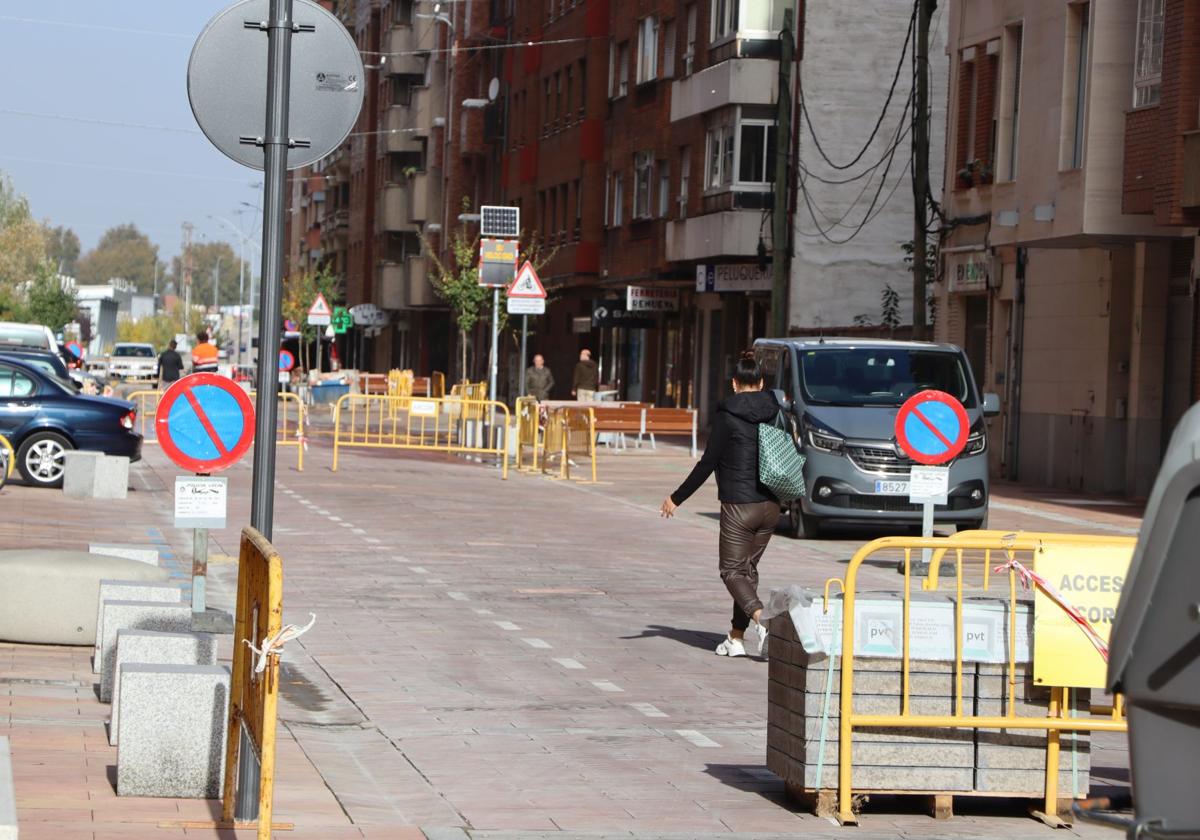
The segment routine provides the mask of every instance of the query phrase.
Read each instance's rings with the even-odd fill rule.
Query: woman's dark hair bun
[[[762,367],[759,363],[753,350],[746,350],[740,354],[734,373],[734,379],[740,384],[744,386],[758,385],[764,378],[764,372]]]

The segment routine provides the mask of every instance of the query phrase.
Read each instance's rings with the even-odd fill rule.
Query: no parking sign
[[[254,407],[245,391],[229,378],[211,373],[197,373],[179,379],[168,388],[161,399],[156,416],[157,437],[165,454],[180,467],[196,473],[206,474],[227,469],[243,457],[254,440]]]
[[[948,393],[935,390],[925,390],[909,398],[900,408],[895,421],[896,439],[902,451],[918,464],[937,465],[951,461],[963,451],[969,434],[970,420],[960,401]]]

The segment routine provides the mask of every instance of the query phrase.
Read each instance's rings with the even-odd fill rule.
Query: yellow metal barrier
[[[0,434],[0,448],[2,448],[4,457],[3,470],[0,474],[0,487],[6,479],[11,477],[16,466],[16,457],[15,452],[9,440],[4,436]]]
[[[438,399],[390,397],[386,395],[347,395],[340,397],[334,407],[334,446],[332,470],[337,471],[340,448],[348,446],[387,449],[437,451],[446,453],[492,455],[498,459],[504,480],[508,478],[508,460],[505,436],[509,426],[509,410],[504,404],[488,400],[468,401],[457,396]],[[486,417],[496,418],[491,427],[491,441],[487,441],[484,421]]]
[[[570,470],[573,455],[586,459],[590,465],[590,479],[583,479],[594,484],[597,479],[595,417],[593,408],[558,407],[552,411],[547,420],[544,441],[544,463],[548,462],[550,455],[555,454],[559,459],[559,479],[571,479]]]
[[[130,393],[125,399],[129,402],[133,402],[136,408],[138,429],[142,435],[144,443],[157,443],[155,420],[158,405],[164,392],[159,390],[139,390]]]
[[[260,673],[256,667],[255,656],[246,643],[260,650],[282,629],[282,559],[269,541],[255,529],[247,527],[242,530],[233,647],[233,658],[223,786],[222,820],[227,827],[234,824],[239,756],[243,750],[251,751],[259,766],[259,790],[242,792],[242,796],[256,796],[258,803],[257,837],[261,840],[271,840],[279,668],[279,652],[267,653],[265,667]]]
[[[438,371],[432,371],[430,378],[430,383],[429,396],[435,398],[444,398],[446,394],[445,383],[445,373]]]
[[[1027,554],[1025,565],[1033,569],[1035,556],[1047,541],[1085,543],[1090,536],[1004,534],[997,532],[963,533],[950,539],[887,537],[870,542],[858,550],[850,562],[844,579],[843,588],[839,739],[838,818],[844,825],[858,822],[853,810],[852,769],[852,736],[855,728],[920,728],[1039,729],[1047,731],[1045,802],[1044,820],[1056,821],[1060,732],[1067,731],[1127,731],[1118,699],[1109,716],[1067,717],[1066,688],[1050,687],[1049,715],[1043,718],[1016,715],[1016,627],[1018,580],[1015,569],[1008,567],[1008,610],[1007,714],[1000,715],[978,715],[966,712],[963,697],[963,630],[964,552],[983,552],[983,576],[974,594],[987,590],[991,582],[990,569],[994,556],[1005,563]],[[903,594],[901,672],[901,712],[893,715],[855,713],[853,704],[855,632],[854,612],[859,569],[870,556],[890,551],[903,552]],[[928,548],[938,552],[939,559],[947,550],[955,553],[954,633],[955,637],[954,685],[954,715],[917,715],[910,710],[910,667],[911,565],[913,552]],[[937,589],[936,561],[930,564],[933,583],[932,589]]]
[[[515,408],[516,422],[516,468],[520,471],[538,471],[539,448],[544,442],[544,433],[541,426],[541,414],[537,397],[524,396],[517,399]],[[531,449],[531,465],[527,468],[524,464],[524,453],[526,448]]]

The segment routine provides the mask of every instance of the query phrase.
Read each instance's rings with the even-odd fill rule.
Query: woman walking
[[[752,351],[745,351],[739,358],[732,381],[734,393],[719,404],[704,454],[686,479],[662,504],[661,515],[668,518],[716,471],[719,499],[721,503],[719,549],[720,575],[734,601],[732,625],[727,637],[716,647],[716,654],[724,656],[745,656],[744,635],[752,620],[756,626],[761,656],[766,655],[767,630],[759,621],[763,605],[757,595],[758,565],[780,516],[780,505],[775,496],[759,480],[758,425],[776,420],[780,407],[773,393],[763,390],[763,371]]]

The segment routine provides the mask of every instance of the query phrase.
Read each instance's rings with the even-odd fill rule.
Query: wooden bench
[[[649,435],[651,448],[655,448],[655,434],[686,434],[691,436],[691,455],[695,458],[697,449],[697,417],[695,409],[665,408],[643,408],[641,435]]]
[[[378,374],[364,373],[360,375],[360,385],[361,393],[365,395],[384,394],[388,394],[388,378],[386,374]]]
[[[619,448],[624,448],[625,434],[637,434],[639,438],[639,445],[642,431],[644,407],[633,405],[621,405],[619,406],[602,406],[593,407],[595,423],[595,431],[599,434],[606,433],[614,435]]]

